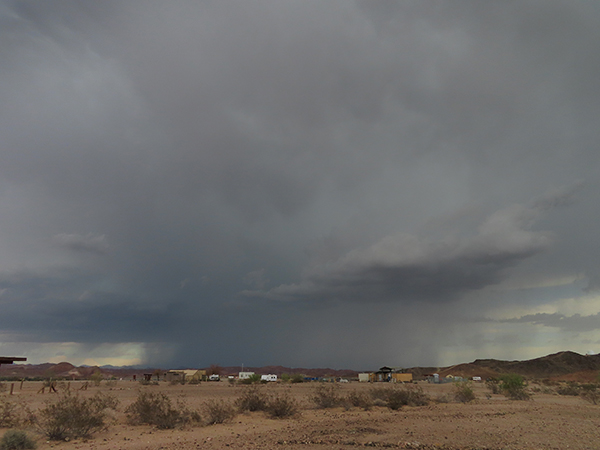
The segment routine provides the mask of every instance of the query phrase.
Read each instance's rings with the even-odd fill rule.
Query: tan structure
[[[178,382],[184,382],[199,381],[206,380],[206,370],[190,369],[185,370],[169,370],[166,374],[166,381],[171,382],[173,381]]]

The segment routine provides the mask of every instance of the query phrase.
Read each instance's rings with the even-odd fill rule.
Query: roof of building
[[[16,361],[25,361],[28,359],[24,357],[0,357],[0,364],[12,364]]]

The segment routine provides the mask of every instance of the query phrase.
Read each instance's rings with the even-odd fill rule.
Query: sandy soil
[[[115,395],[120,401],[119,411],[115,415],[115,423],[106,431],[96,434],[90,439],[79,439],[68,442],[47,441],[39,434],[38,448],[43,450],[53,448],[58,450],[89,449],[97,450],[188,449],[353,449],[360,447],[447,449],[600,449],[600,406],[594,406],[579,398],[546,394],[535,394],[532,401],[511,401],[497,395],[489,396],[484,384],[475,385],[477,400],[469,404],[432,402],[428,407],[405,407],[396,412],[380,406],[368,411],[339,408],[324,410],[314,409],[307,400],[316,384],[280,385],[261,386],[267,392],[287,391],[303,404],[301,414],[296,418],[281,420],[270,419],[260,412],[238,414],[231,423],[176,430],[158,430],[148,426],[127,425],[123,411],[137,396],[140,390],[162,391],[174,400],[183,397],[190,407],[200,409],[207,399],[216,398],[234,401],[240,394],[242,387],[223,382],[181,386],[172,386],[162,383],[158,386],[145,386],[129,381],[119,381],[116,387],[100,386],[81,391],[80,395],[90,396],[99,391]],[[35,410],[55,398],[56,394],[38,393],[41,382],[25,382],[22,391],[16,382],[13,396],[5,394],[4,398],[25,403]],[[419,385],[433,398],[452,391],[453,385]],[[338,386],[342,394],[354,390],[368,390],[373,386],[356,382]],[[80,386],[80,382],[71,382],[72,391]],[[0,428],[0,435],[7,431]]]

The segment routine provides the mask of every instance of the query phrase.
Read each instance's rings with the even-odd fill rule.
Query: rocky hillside
[[[565,351],[530,360],[520,361],[507,361],[491,359],[479,359],[472,362],[448,367],[441,367],[434,371],[443,376],[452,375],[466,377],[480,376],[486,378],[508,373],[516,373],[528,378],[542,379],[546,378],[570,380],[592,381],[600,371],[600,355],[583,355],[569,351]],[[422,368],[415,368],[414,373],[422,373]],[[427,368],[430,374],[433,368]]]

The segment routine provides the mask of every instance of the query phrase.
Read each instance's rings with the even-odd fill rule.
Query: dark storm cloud
[[[54,236],[53,241],[58,245],[76,251],[89,252],[101,254],[105,253],[110,248],[105,235],[94,235],[90,233],[86,235],[60,233]]]
[[[469,310],[485,316],[490,288],[509,280],[582,274],[591,289],[598,284],[597,249],[599,128],[600,12],[595,3],[558,1],[488,2],[251,1],[94,2],[56,1],[0,1],[0,306],[19,320],[0,318],[20,340],[73,341],[91,345],[107,342],[153,342],[175,349],[160,361],[194,365],[213,362],[306,363],[354,364],[357,356],[386,358],[398,354],[392,344],[373,351],[346,323],[387,343],[387,331],[407,326],[414,337],[411,358],[428,353],[432,361],[445,356],[437,338],[422,331],[434,328],[449,337]],[[331,302],[271,302],[275,299],[336,300]],[[569,187],[579,179],[587,183],[574,197]],[[311,345],[291,343],[297,335],[310,336]],[[359,350],[336,358],[345,343]],[[524,204],[544,191],[549,197]],[[45,314],[55,326],[41,326]],[[199,335],[207,345],[198,349]]]
[[[575,332],[582,333],[597,330],[600,318],[600,313],[596,314],[586,315],[575,314],[571,316],[558,313],[538,313],[510,319],[496,320],[493,322],[502,323],[519,323],[537,325],[541,325],[545,327],[556,328],[568,332]]]
[[[353,250],[337,260],[309,267],[305,272],[305,278],[301,284],[281,285],[267,292],[257,291],[243,291],[244,295],[251,297],[258,296],[278,300],[316,299],[324,300],[329,297],[365,301],[392,300],[399,301],[427,300],[432,301],[449,301],[457,298],[466,291],[480,289],[502,281],[506,269],[549,248],[555,236],[546,231],[531,231],[532,226],[542,214],[555,207],[570,202],[573,192],[573,187],[559,190],[534,202],[533,206],[515,205],[496,212],[487,218],[479,227],[476,235],[467,238],[449,237],[445,240],[435,241],[408,234],[397,234],[386,237],[368,248]]]

